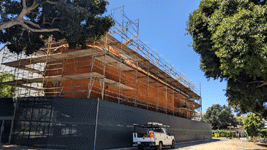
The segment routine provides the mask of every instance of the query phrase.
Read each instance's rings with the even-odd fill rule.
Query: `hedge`
[[[212,130],[212,136],[214,137],[216,132],[217,133],[219,134],[219,137],[227,137],[227,135],[230,136],[236,137],[236,131],[230,130]]]

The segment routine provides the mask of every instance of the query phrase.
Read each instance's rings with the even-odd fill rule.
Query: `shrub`
[[[227,135],[230,136],[236,137],[236,131],[230,130],[212,130],[212,136],[215,137],[216,137],[216,134],[220,135],[218,136],[221,137],[227,137]]]

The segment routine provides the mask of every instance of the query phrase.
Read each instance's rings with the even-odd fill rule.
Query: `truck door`
[[[156,132],[157,136],[156,137],[157,141],[157,145],[159,141],[162,141],[164,145],[164,141],[163,134],[164,134],[162,129],[160,128],[158,128],[154,130]]]
[[[164,141],[166,141],[165,144],[167,145],[171,145],[172,143],[172,141],[169,135],[168,134],[167,129],[163,128],[164,136]]]

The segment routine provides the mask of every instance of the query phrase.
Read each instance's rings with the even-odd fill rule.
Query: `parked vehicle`
[[[148,122],[147,124],[143,125],[134,124],[133,141],[133,146],[137,146],[139,150],[141,150],[145,148],[146,147],[155,147],[159,150],[161,150],[163,146],[171,146],[171,148],[174,148],[175,146],[175,138],[167,133],[167,129],[169,126],[161,124],[163,123],[152,122]],[[137,127],[140,128],[147,128],[147,133],[137,133],[136,129]]]

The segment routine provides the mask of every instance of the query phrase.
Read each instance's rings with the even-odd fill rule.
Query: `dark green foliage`
[[[0,85],[0,98],[5,97],[13,97],[14,95],[15,87],[7,85],[1,84]],[[3,73],[4,74],[0,74],[0,83],[3,82],[11,81],[15,80],[15,76],[11,74]]]
[[[206,113],[201,120],[202,121],[206,123],[211,123],[213,129],[217,129],[228,128],[226,127],[230,125],[231,122],[231,126],[235,126],[237,125],[237,121],[235,117],[234,117],[232,113],[231,115],[231,111],[230,107],[226,107],[225,105],[223,106],[218,105],[220,104],[215,104],[211,107],[209,107]]]
[[[260,132],[261,128],[265,127],[264,126],[264,122],[262,118],[261,117],[254,114],[248,114],[246,118],[244,119],[243,124],[244,128],[249,136],[257,136]]]
[[[85,49],[85,41],[88,39],[97,40],[109,30],[114,23],[113,19],[109,16],[101,16],[106,10],[107,1],[103,0],[50,0],[52,1],[44,0],[26,0],[26,4],[28,8],[35,5],[36,3],[37,7],[29,12],[21,19],[17,16],[23,11],[23,0],[8,0],[2,1],[0,0],[0,9],[1,13],[0,22],[0,43],[8,43],[8,47],[11,52],[19,53],[26,49],[26,54],[30,54],[44,46],[43,39],[47,39],[51,34],[57,40],[62,39],[66,39],[70,46],[71,49],[81,45]],[[1,24],[5,24],[16,19],[25,25],[26,25],[31,29],[27,29],[24,25],[14,25],[8,28],[1,28]]]
[[[199,5],[199,8],[189,15],[187,32],[193,37],[193,48],[201,57],[201,63],[200,68],[205,72],[205,76],[209,79],[211,78],[225,80],[227,81],[227,89],[226,94],[230,106],[236,107],[235,110],[240,113],[253,112],[264,117],[267,117],[267,110],[264,103],[267,102],[267,86],[263,84],[267,82],[267,10],[266,0],[202,0]]]
[[[264,138],[267,138],[267,129],[262,129],[259,131],[259,135]]]

